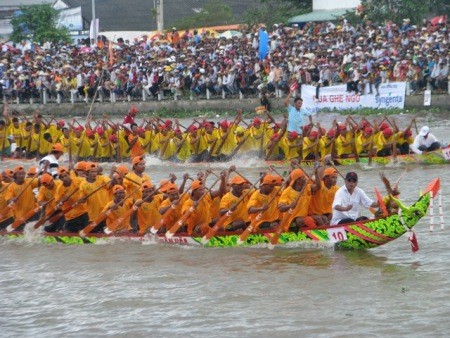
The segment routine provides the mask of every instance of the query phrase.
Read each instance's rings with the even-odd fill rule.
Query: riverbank
[[[28,113],[38,110],[44,115],[67,117],[76,116],[85,116],[91,111],[92,116],[99,116],[106,114],[113,116],[123,116],[129,108],[131,104],[135,105],[142,114],[153,114],[158,116],[177,117],[190,117],[202,115],[222,115],[228,112],[233,112],[237,109],[241,109],[245,112],[253,114],[255,107],[260,105],[259,99],[255,98],[250,99],[227,99],[193,100],[131,101],[117,102],[113,103],[107,102],[95,102],[91,109],[91,104],[86,102],[71,104],[72,103],[52,104],[10,104],[11,108],[18,111],[24,111]],[[450,111],[450,96],[446,94],[441,95],[432,95],[431,105],[426,107],[423,105],[424,101],[423,95],[406,96],[405,101],[405,106],[404,110],[395,109],[391,110],[383,110],[382,114],[396,114],[408,112],[416,115],[447,113]],[[284,112],[283,99],[277,99],[273,98],[271,102],[274,113],[279,113]],[[379,114],[378,110],[365,108],[360,110],[350,112],[354,114],[365,115]],[[350,111],[343,111],[342,114],[348,114]]]

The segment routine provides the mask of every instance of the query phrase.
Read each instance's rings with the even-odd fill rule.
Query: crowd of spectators
[[[59,98],[68,101],[71,92],[86,100],[93,97],[97,87],[101,95],[106,98],[112,95],[118,99],[140,100],[144,96],[151,100],[163,97],[194,98],[207,96],[234,97],[258,96],[262,90],[273,96],[284,96],[294,82],[298,82],[300,92],[302,84],[316,85],[318,94],[319,87],[342,83],[347,85],[347,91],[355,91],[359,95],[377,95],[380,83],[392,81],[407,81],[409,94],[418,94],[429,88],[434,93],[448,93],[448,86],[450,50],[449,45],[450,38],[447,22],[433,25],[425,19],[421,25],[411,25],[407,17],[402,23],[387,21],[381,26],[368,21],[354,26],[344,19],[334,22],[310,22],[301,27],[297,25],[287,26],[281,24],[266,28],[256,27],[242,31],[242,36],[228,39],[215,37],[211,32],[194,30],[178,31],[174,29],[156,38],[142,36],[130,41],[119,38],[113,42],[112,53],[107,40],[100,38],[89,45],[80,40],[74,44],[53,45],[49,42],[40,45],[23,42],[14,46],[2,45],[0,56],[0,97],[23,102],[42,100],[43,91],[49,100]],[[258,53],[259,29],[267,30],[269,37],[269,55],[261,61]]]

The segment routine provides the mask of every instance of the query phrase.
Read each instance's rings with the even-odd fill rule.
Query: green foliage
[[[363,11],[360,16],[360,20],[370,20],[376,23],[384,23],[387,19],[397,23],[401,23],[403,19],[408,18],[411,20],[411,24],[415,24],[419,25],[424,16],[429,13],[447,14],[450,9],[450,4],[449,0],[431,0],[429,1],[417,0],[362,0]],[[349,11],[346,15],[347,19],[351,22],[355,22],[355,18]]]
[[[289,19],[294,16],[303,14],[312,11],[312,0],[259,0],[254,7],[248,10],[244,15],[244,22],[250,26],[262,23],[269,27],[276,23],[287,23]]]
[[[11,23],[13,27],[13,32],[11,36],[11,39],[16,42],[26,39],[42,44],[46,41],[50,41],[56,43],[63,41],[67,42],[71,41],[67,28],[63,27],[57,27],[56,22],[57,24],[58,11],[52,8],[52,4],[42,4],[38,5],[22,6],[19,8],[23,13],[12,18]]]
[[[232,10],[229,6],[224,4],[218,0],[211,0],[205,4],[202,10],[198,13],[194,15],[178,20],[174,25],[180,30],[199,27],[206,27],[220,25],[228,25],[236,23],[233,14]]]

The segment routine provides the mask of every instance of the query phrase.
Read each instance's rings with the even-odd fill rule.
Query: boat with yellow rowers
[[[110,234],[98,233],[91,233],[83,237],[78,233],[27,233],[27,228],[20,232],[9,232],[2,230],[0,235],[9,239],[19,239],[28,236],[38,236],[43,243],[83,244],[116,242],[114,240],[147,241],[153,241],[161,243],[213,247],[264,246],[287,246],[298,243],[311,244],[329,244],[337,248],[359,250],[375,248],[390,242],[409,232],[427,213],[431,200],[440,190],[440,178],[434,178],[423,191],[417,201],[410,206],[406,206],[400,200],[395,199],[399,207],[397,213],[389,214],[383,217],[334,226],[304,227],[295,232],[277,232],[278,229],[268,229],[260,230],[250,234],[242,241],[242,232],[219,231],[211,236],[191,236],[186,233],[176,233],[170,236],[163,233],[152,234],[124,233],[114,233]]]

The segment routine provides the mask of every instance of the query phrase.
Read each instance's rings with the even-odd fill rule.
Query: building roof
[[[348,9],[335,9],[333,10],[316,10],[312,12],[305,14],[293,17],[289,19],[289,24],[300,23],[310,22],[317,21],[332,21],[337,20],[339,16],[345,14]]]

